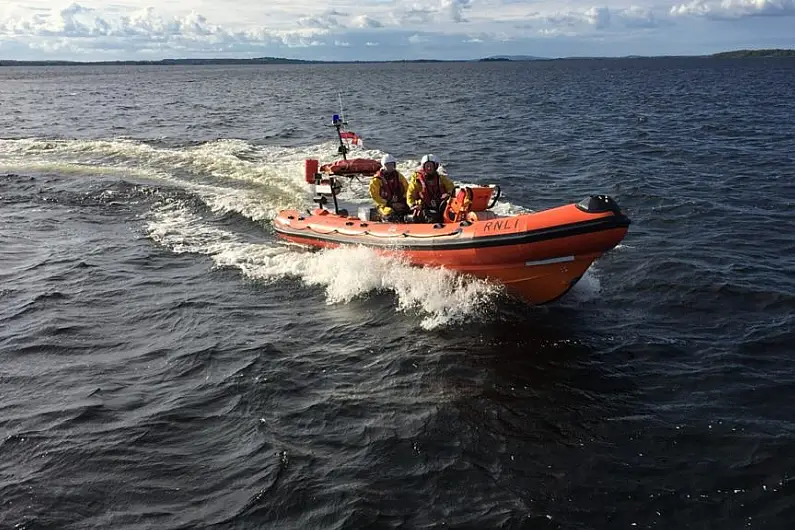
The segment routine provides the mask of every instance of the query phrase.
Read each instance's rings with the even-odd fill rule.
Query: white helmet
[[[438,166],[439,164],[439,159],[433,154],[427,154],[422,157],[420,166],[421,165],[423,165],[427,162],[432,162]]]
[[[396,164],[397,162],[396,158],[394,157],[390,154],[385,154],[381,159],[381,165],[384,169],[388,163],[392,163]]]

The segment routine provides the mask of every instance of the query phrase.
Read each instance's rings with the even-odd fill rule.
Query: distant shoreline
[[[118,66],[162,66],[185,65],[280,65],[303,64],[371,64],[414,63],[460,63],[483,62],[512,62],[581,60],[639,59],[692,58],[716,58],[720,59],[743,58],[795,57],[795,50],[787,49],[759,49],[755,50],[737,50],[705,55],[677,55],[643,56],[638,55],[606,57],[568,57],[554,58],[514,55],[503,55],[467,60],[420,59],[406,60],[344,60],[334,61],[293,59],[274,57],[244,58],[212,58],[145,60],[87,61],[36,60],[0,60],[0,66],[72,66],[95,65]]]

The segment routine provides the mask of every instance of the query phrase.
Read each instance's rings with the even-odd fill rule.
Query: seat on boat
[[[485,211],[488,207],[492,197],[494,189],[492,187],[468,187],[472,192],[471,202],[468,209],[471,212],[476,212]]]

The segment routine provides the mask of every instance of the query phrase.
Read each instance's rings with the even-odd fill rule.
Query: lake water
[[[0,527],[17,528],[577,528],[789,528],[795,518],[795,369],[793,357],[795,303],[795,61],[692,59],[550,60],[541,62],[178,67],[97,66],[0,68]],[[364,138],[363,157],[392,153],[407,173],[427,151],[438,155],[455,182],[501,185],[500,213],[545,209],[604,192],[614,197],[634,222],[621,245],[597,261],[574,290],[556,303],[534,308],[507,298],[494,286],[439,270],[418,269],[354,248],[313,252],[279,243],[269,222],[281,208],[312,205],[303,177],[304,159],[333,160],[336,148],[329,116],[339,110],[339,92],[350,127]],[[366,183],[353,181],[342,194],[348,202],[367,204]]]

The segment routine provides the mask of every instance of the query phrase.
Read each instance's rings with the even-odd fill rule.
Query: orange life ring
[[[321,166],[320,170],[324,172],[336,175],[356,175],[358,174],[370,176],[375,175],[381,168],[380,160],[359,158],[342,160]]]

